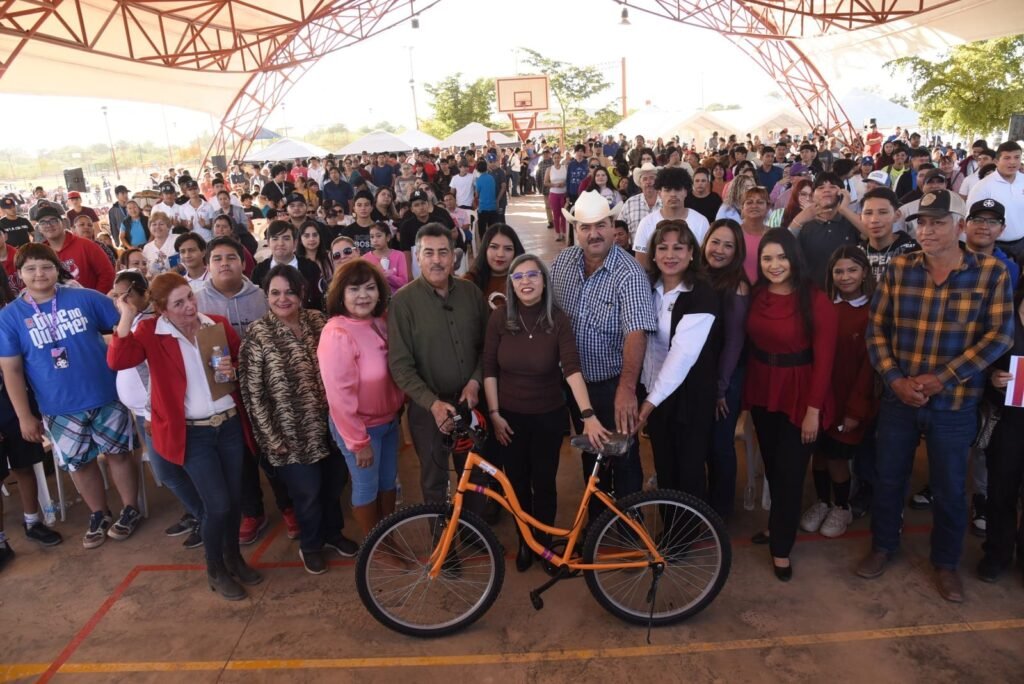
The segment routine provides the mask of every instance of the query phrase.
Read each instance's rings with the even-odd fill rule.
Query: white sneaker
[[[820,534],[829,538],[834,538],[842,536],[846,531],[853,518],[852,510],[838,506],[833,506],[819,529]]]
[[[819,500],[806,510],[801,517],[800,528],[808,532],[816,532],[818,531],[829,512],[829,505]]]

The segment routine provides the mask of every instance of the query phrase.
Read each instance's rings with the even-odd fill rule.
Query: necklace
[[[528,339],[533,339],[533,332],[536,330],[540,323],[540,318],[539,316],[532,329],[526,326],[525,321],[520,313],[519,318],[520,322],[524,329],[528,334]]]

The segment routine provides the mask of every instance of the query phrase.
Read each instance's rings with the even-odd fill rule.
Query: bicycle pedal
[[[533,608],[538,611],[542,610],[544,606],[543,600],[539,594],[535,591],[531,591],[529,595]]]

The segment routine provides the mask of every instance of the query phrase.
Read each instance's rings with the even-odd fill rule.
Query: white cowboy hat
[[[613,207],[609,208],[608,200],[597,191],[588,191],[582,193],[572,208],[572,214],[563,208],[562,213],[570,223],[595,223],[607,217],[616,218],[620,212],[623,206],[621,202]]]
[[[641,177],[646,173],[656,173],[661,169],[648,161],[641,166],[633,170],[632,175],[634,183],[639,186],[641,182]]]

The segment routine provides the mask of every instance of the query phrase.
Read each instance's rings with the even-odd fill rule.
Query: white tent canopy
[[[917,125],[919,120],[919,114],[915,111],[874,94],[856,89],[851,91],[844,97],[840,98],[840,102],[854,126],[866,125],[871,118],[875,118],[879,128],[888,129],[898,126],[913,127]]]
[[[289,138],[280,138],[268,146],[260,150],[247,153],[245,161],[275,161],[290,160],[315,156],[322,158],[329,153],[327,149],[302,141]]]
[[[412,147],[409,149],[425,150],[441,146],[441,141],[435,137],[429,134],[419,130],[406,130],[397,136]]]
[[[363,152],[373,153],[410,151],[416,146],[411,144],[397,135],[381,130],[376,130],[344,146],[337,154],[342,155],[348,155],[359,154]]]
[[[441,147],[467,147],[472,144],[480,146],[487,144],[489,127],[483,124],[473,122],[456,131],[440,142]],[[500,145],[516,143],[515,138],[499,133],[491,133],[490,142]]]

